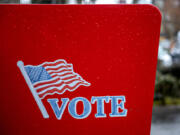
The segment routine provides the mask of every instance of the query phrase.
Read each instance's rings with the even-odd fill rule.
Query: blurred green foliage
[[[177,77],[171,74],[171,72],[167,73],[163,73],[162,71],[158,70],[157,69],[156,77],[155,88],[155,92],[154,103],[160,105],[176,104],[180,104],[180,81],[179,77]]]

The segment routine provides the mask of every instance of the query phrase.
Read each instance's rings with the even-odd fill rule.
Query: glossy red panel
[[[150,5],[0,5],[0,56],[1,63],[0,72],[1,76],[0,95],[0,134],[7,135],[57,135],[61,134],[66,135],[100,135],[119,134],[128,135],[150,135],[150,130],[156,69],[158,46],[160,30],[161,16],[158,10],[154,7]],[[29,88],[30,85],[35,88],[34,84],[27,84],[28,80],[25,81],[25,77],[16,63],[21,60],[24,64],[24,66],[31,65],[37,66],[45,62],[53,62],[57,60],[65,60],[67,65],[71,63],[73,70],[73,75],[78,74],[87,83],[72,90],[69,88],[60,93],[52,93],[39,100],[41,101],[50,118],[44,118],[32,92],[33,88]],[[125,116],[111,117],[113,102],[110,96],[123,96],[127,102],[118,101],[117,105],[121,103],[127,111]],[[61,119],[57,119],[48,99],[59,99],[58,106],[62,107],[61,98],[69,98]],[[91,102],[93,96],[104,96],[108,97],[108,103],[104,102],[104,113],[106,117],[99,118],[95,117],[97,110],[97,104]],[[87,107],[88,114],[83,118],[80,119],[72,117],[73,100],[78,97],[85,98],[88,104],[84,102],[78,102],[76,107],[77,115],[81,115],[85,111],[83,107]],[[119,113],[123,112],[123,107],[115,107]],[[51,77],[54,76],[44,67]],[[23,68],[27,76],[29,72]],[[55,87],[53,83],[51,87]],[[91,105],[91,110],[88,109]],[[63,89],[59,88],[57,91]],[[32,81],[29,75],[30,81]]]

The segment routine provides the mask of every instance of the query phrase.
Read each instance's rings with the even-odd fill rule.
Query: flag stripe
[[[45,86],[51,84],[51,83],[55,83],[60,80],[64,81],[65,82],[72,81],[70,80],[77,78],[75,79],[79,78],[83,81],[85,81],[81,79],[80,76],[76,76],[78,75],[74,76],[71,76],[63,79],[57,76],[56,79],[52,79],[52,80],[44,82],[36,83],[37,84],[33,86],[37,89],[43,87],[45,84]]]
[[[73,74],[73,72],[71,71],[66,71],[62,72],[52,73],[48,73],[52,76],[55,75],[64,76],[69,74]]]
[[[68,85],[75,82],[75,81],[82,82],[84,81],[80,80],[80,78],[76,78],[71,80],[70,80],[66,82],[61,80],[56,82],[57,83],[53,83],[45,85],[42,87],[36,88],[36,90],[38,93],[52,87],[59,87],[64,84],[64,85],[68,84]]]
[[[45,92],[50,90],[54,88],[56,88],[60,90],[67,86],[70,88],[72,87],[73,88],[76,84],[83,83],[82,81],[74,81],[74,82],[67,85],[64,83],[59,86],[53,86],[49,88],[47,88],[37,93],[40,94],[45,93]]]
[[[50,74],[51,73],[59,73],[67,71],[72,71],[72,69],[70,68],[61,68],[57,70],[48,70],[46,71]]]
[[[75,79],[79,79],[81,81],[85,81],[83,80],[79,77],[75,77],[75,78],[64,80],[60,79],[58,80],[54,80],[54,82],[49,83],[48,81],[46,84],[40,85],[34,89],[37,89],[42,88],[48,86],[52,84],[57,84],[59,82],[66,82],[64,83],[71,81]]]
[[[62,88],[63,89],[53,88],[41,94],[38,95],[40,96],[38,97],[43,98],[47,95],[52,95],[56,93],[59,94],[63,94],[66,90],[73,91],[78,87],[81,85],[88,86],[89,86],[89,84],[80,82],[75,85],[76,86],[71,87],[67,85]]]
[[[52,70],[56,71],[57,70],[63,68],[71,68],[71,66],[70,65],[64,66],[66,65],[59,65],[61,66],[48,67],[44,67],[47,71]]]
[[[72,75],[74,76],[69,76],[65,78],[60,78],[63,80],[73,79],[74,78],[78,76],[76,75]],[[54,77],[58,77],[58,75],[54,75]]]
[[[59,60],[61,61],[53,62],[47,62],[41,65],[45,67],[46,66],[55,66],[59,64],[66,64],[65,61]]]
[[[53,83],[61,79],[57,76],[58,77],[55,77],[49,80],[37,82],[32,85],[35,87],[35,88],[39,86],[44,85],[48,83]]]
[[[74,75],[73,72],[68,72],[64,73],[63,74],[61,73],[54,73],[51,75],[52,77],[56,75],[60,77],[61,78],[70,77],[68,76],[73,76]]]
[[[46,69],[51,68],[56,68],[62,66],[68,67],[72,67],[72,65],[70,64],[66,64],[62,63],[54,66],[42,66],[46,68]]]

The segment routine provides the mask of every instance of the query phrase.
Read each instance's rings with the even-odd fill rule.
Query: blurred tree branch
[[[174,37],[176,34],[180,29],[180,0],[164,0],[163,15],[163,20],[164,32],[167,33],[168,37],[170,38],[174,38]]]

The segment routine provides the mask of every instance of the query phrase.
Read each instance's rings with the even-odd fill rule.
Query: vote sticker
[[[80,86],[91,86],[89,85],[91,84],[86,81],[78,74],[73,71],[73,65],[68,63],[64,60],[61,59],[54,62],[46,62],[40,65],[34,66],[30,65],[24,66],[23,62],[18,60],[17,64],[35,100],[43,116],[43,118],[49,118],[49,116],[46,109],[43,104],[41,100],[42,99],[47,95],[60,94],[60,95],[67,91],[73,92],[74,91]],[[91,106],[91,102],[93,105],[96,101],[97,107],[97,112],[95,115],[96,119],[97,118],[107,117],[104,111],[104,102],[109,103],[111,100],[111,112],[110,116],[113,117],[122,117],[127,115],[127,111],[128,110],[124,109],[125,96],[92,96],[91,101],[89,101],[84,97],[76,97],[70,101],[69,100],[69,98],[64,98],[60,99],[62,102],[60,108],[58,104],[59,100],[59,99],[57,98],[50,98],[46,100],[50,103],[50,104],[56,116],[56,118],[60,120],[68,103],[69,102],[68,111],[71,116],[76,119],[83,119],[88,117],[91,112],[92,107]],[[78,115],[77,110],[77,103],[82,101],[83,105],[83,113]],[[119,109],[123,110],[121,111],[123,112],[119,112]],[[118,102],[120,101],[121,103]]]

